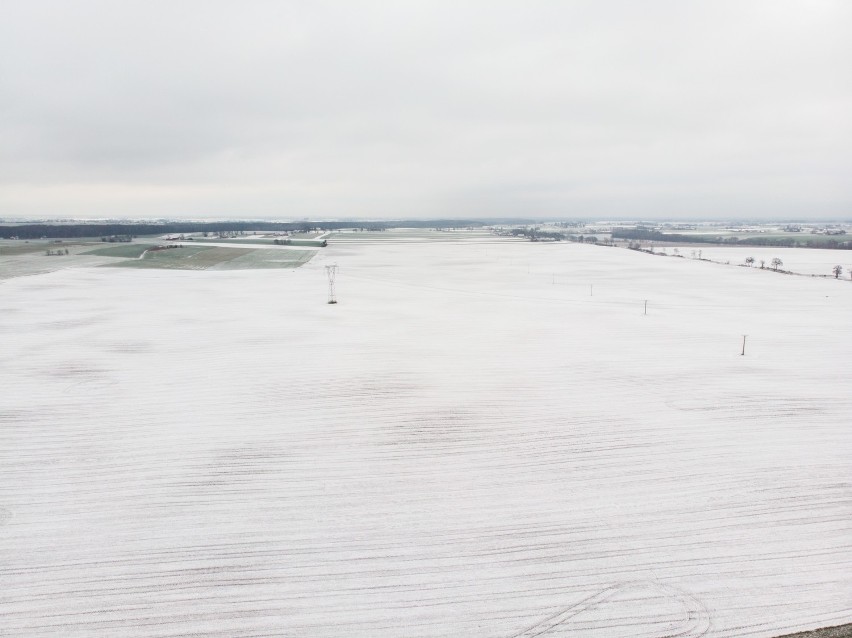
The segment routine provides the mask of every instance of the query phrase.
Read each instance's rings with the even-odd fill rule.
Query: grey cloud
[[[852,47],[845,36],[852,12],[844,2],[404,2],[250,2],[27,2],[12,0],[0,32],[0,215],[87,214],[347,216],[452,215],[661,215],[845,217],[852,215],[851,84]]]

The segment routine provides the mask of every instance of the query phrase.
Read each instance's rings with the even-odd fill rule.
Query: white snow
[[[330,245],[301,269],[247,271],[67,270],[0,283],[0,636],[337,636],[356,637],[684,636],[765,637],[852,619],[852,471],[852,400],[847,387],[852,369],[852,282],[786,276],[686,259],[662,258],[627,250],[572,244],[453,242]],[[327,305],[325,264],[338,263],[337,305]]]
[[[840,264],[843,269],[842,277],[849,280],[849,275],[852,270],[852,251],[832,249],[812,249],[759,246],[752,247],[738,246],[734,247],[720,246],[701,246],[692,245],[677,247],[681,256],[690,258],[701,250],[701,258],[723,263],[728,262],[732,265],[742,265],[748,257],[754,258],[755,262],[752,267],[759,269],[761,260],[765,262],[765,269],[771,269],[772,258],[782,259],[781,269],[799,274],[833,277],[833,267]],[[666,247],[667,255],[673,255],[673,247]]]

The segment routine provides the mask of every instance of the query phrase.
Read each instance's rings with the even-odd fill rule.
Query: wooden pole
[[[745,348],[746,340],[747,335],[743,335],[742,347],[741,356],[744,356],[745,352]]]

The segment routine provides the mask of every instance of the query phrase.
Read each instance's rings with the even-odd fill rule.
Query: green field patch
[[[317,240],[295,239],[291,239],[289,243],[294,246],[309,247],[323,247],[327,245],[327,240]],[[282,243],[286,240],[282,239]]]
[[[315,251],[299,251],[283,249],[255,249],[248,253],[212,267],[218,270],[259,269],[288,268],[296,268],[306,263],[315,255]]]
[[[191,243],[176,247],[159,249],[152,245],[124,246],[106,247],[89,253],[104,256],[126,257],[126,259],[106,265],[110,267],[169,269],[184,270],[205,270],[209,269],[224,270],[251,269],[296,268],[310,260],[316,252],[281,248],[264,248],[211,246],[200,243]]]
[[[24,255],[41,252],[42,253],[47,250],[55,251],[74,247],[80,245],[76,242],[55,242],[49,241],[31,242],[15,241],[13,242],[0,242],[0,256],[11,256]]]
[[[104,256],[111,257],[134,258],[138,258],[147,250],[153,247],[151,244],[131,244],[126,244],[110,245],[85,252],[81,254]]]
[[[23,255],[38,252],[43,252],[48,248],[54,248],[51,246],[46,244],[42,245],[26,244],[22,244],[20,245],[0,245],[0,256],[12,256]]]
[[[236,245],[236,246],[248,244],[266,244],[273,245],[274,241],[272,238],[247,236],[243,238],[216,238],[212,237],[200,238],[195,238],[191,240],[185,240],[200,243],[198,244],[209,243],[219,244],[223,243]]]
[[[249,237],[242,239],[215,239],[207,238],[193,240],[199,244],[226,244],[238,246],[243,245],[248,245],[252,246],[261,245],[281,245],[283,246],[290,245],[302,247],[323,247],[326,245],[323,240],[304,239],[287,237],[269,238],[256,238]]]
[[[189,270],[204,270],[251,252],[251,249],[229,248],[194,245],[156,250],[148,250],[142,259],[132,259],[109,265],[115,267],[146,268],[155,268]]]

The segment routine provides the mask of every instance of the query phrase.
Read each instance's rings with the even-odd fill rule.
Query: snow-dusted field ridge
[[[0,282],[0,636],[410,637],[767,637],[852,620],[852,401],[849,390],[852,367],[852,282],[800,277],[578,244],[444,242],[358,244],[332,245],[297,270],[195,272],[121,269],[73,269]],[[338,263],[338,305],[326,305],[325,263]]]

